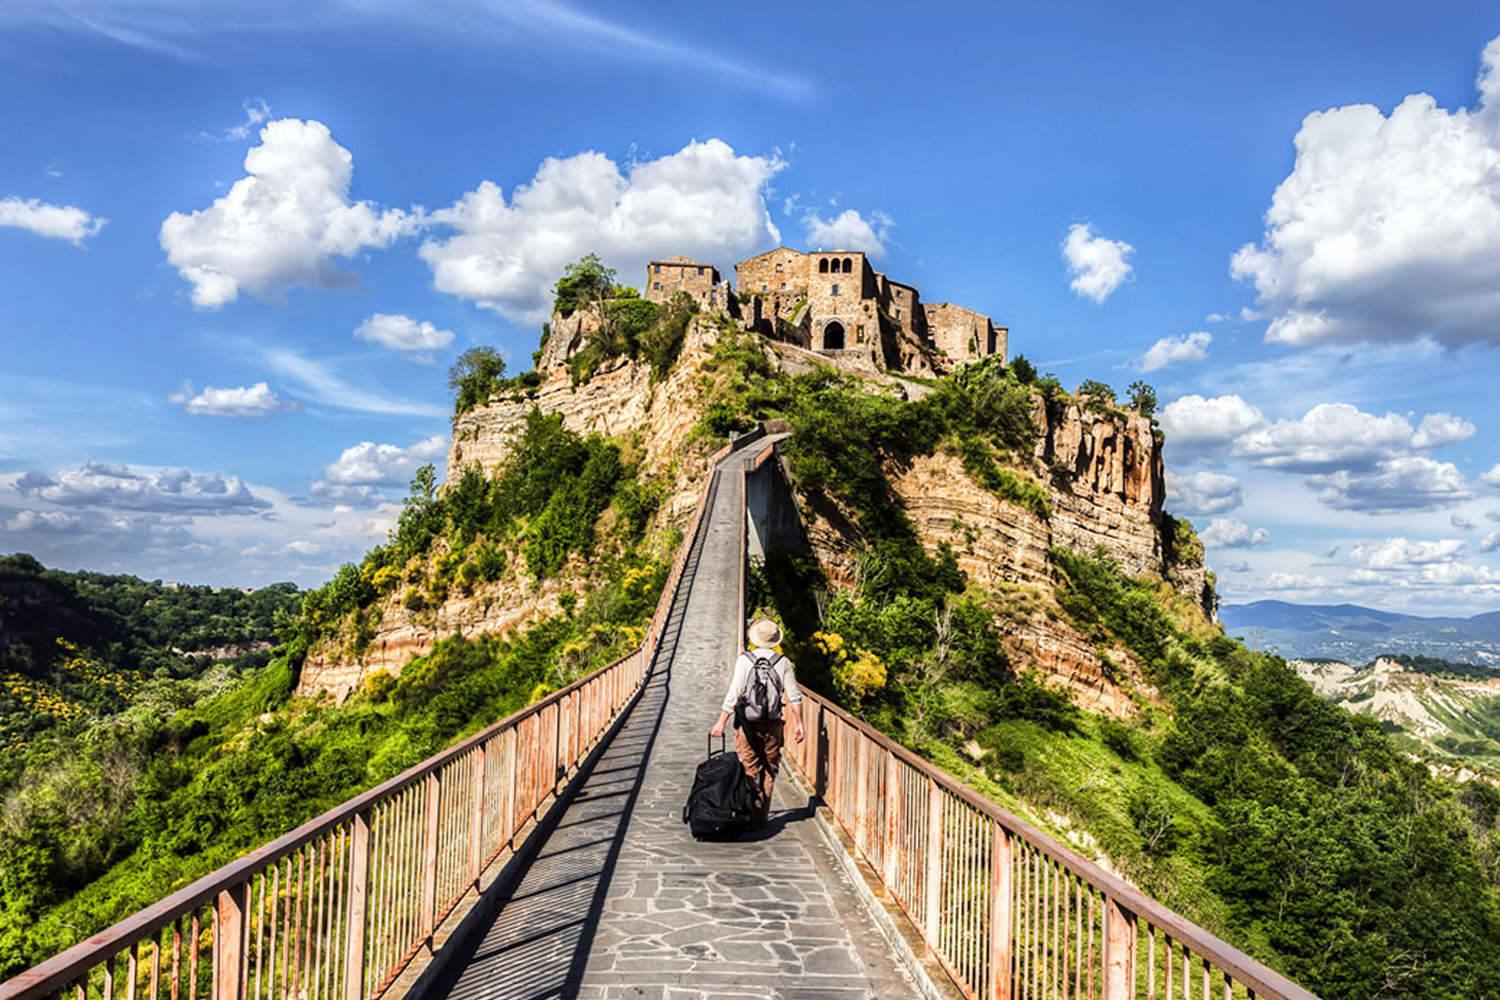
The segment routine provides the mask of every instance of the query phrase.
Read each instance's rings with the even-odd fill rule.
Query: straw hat
[[[756,647],[773,648],[781,643],[783,637],[782,632],[778,625],[769,619],[761,618],[752,623],[749,628],[749,638]]]

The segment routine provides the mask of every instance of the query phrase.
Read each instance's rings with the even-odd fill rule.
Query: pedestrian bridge
[[[736,843],[697,843],[679,817],[744,631],[748,479],[775,472],[775,439],[757,431],[719,452],[641,648],[0,986],[0,1000],[514,1000],[550,998],[853,1000],[926,996],[1034,1000],[1314,999],[1311,994],[1160,905],[816,695],[806,695],[808,739],[792,747],[769,826]]]

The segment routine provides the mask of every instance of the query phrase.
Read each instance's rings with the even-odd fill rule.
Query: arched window
[[[823,329],[823,350],[842,350],[845,346],[845,329],[839,321],[834,320],[827,323]]]
[[[819,260],[819,273],[828,273],[829,267],[828,268],[829,263],[828,259],[824,258]]]
[[[842,263],[842,271],[845,273],[852,273],[852,260],[849,258],[845,258]]]

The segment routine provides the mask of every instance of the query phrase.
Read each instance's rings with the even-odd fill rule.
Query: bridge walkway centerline
[[[740,628],[739,570],[744,504],[740,471],[759,447],[729,455],[715,471],[706,522],[693,547],[653,670],[640,697],[554,824],[534,835],[544,838],[471,933],[457,937],[439,953],[415,1000],[528,1000],[544,998],[700,1000],[850,1000],[915,996],[919,992],[814,819],[805,795],[782,778],[769,825],[740,841],[699,844],[679,818],[696,766],[704,757],[707,731],[716,718]]]

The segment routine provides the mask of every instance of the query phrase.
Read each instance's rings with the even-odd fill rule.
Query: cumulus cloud
[[[432,352],[449,347],[455,335],[450,331],[439,329],[429,321],[419,321],[403,315],[375,313],[363,321],[354,331],[354,337],[381,344],[414,360],[432,361]]]
[[[1091,224],[1072,224],[1062,247],[1070,272],[1075,276],[1069,286],[1078,296],[1090,298],[1096,303],[1101,303],[1131,276],[1134,267],[1125,259],[1135,250],[1130,244],[1094,235]]]
[[[435,288],[519,321],[542,322],[550,311],[552,288],[565,266],[588,252],[596,252],[628,280],[640,273],[651,257],[677,253],[728,263],[781,238],[769,216],[764,198],[768,181],[785,165],[779,157],[739,155],[723,140],[694,141],[675,153],[629,165],[626,171],[605,155],[594,151],[543,161],[533,178],[506,198],[500,186],[487,180],[450,207],[433,213],[430,220],[453,231],[447,238],[431,238],[422,244],[419,255],[431,266]]]
[[[1233,476],[1207,471],[1201,471],[1185,475],[1178,475],[1168,470],[1166,477],[1167,498],[1173,509],[1189,514],[1212,514],[1228,512],[1243,505],[1243,491],[1240,481]]]
[[[181,468],[148,469],[91,461],[78,469],[53,472],[30,471],[15,481],[14,488],[20,495],[63,507],[84,506],[108,507],[112,509],[172,513],[248,512],[267,509],[269,502],[255,495],[239,477],[220,473],[197,473]]]
[[[1164,406],[1159,419],[1168,441],[1176,450],[1207,450],[1224,447],[1248,430],[1261,424],[1263,420],[1260,410],[1234,394],[1208,398],[1197,394],[1188,394]]]
[[[1461,539],[1420,540],[1413,541],[1403,537],[1392,537],[1378,543],[1356,545],[1350,549],[1350,557],[1362,562],[1366,568],[1377,570],[1390,570],[1407,569],[1417,566],[1450,561],[1464,549],[1467,543]]]
[[[847,209],[828,221],[811,211],[806,217],[808,244],[826,249],[844,249],[862,251],[877,260],[885,255],[889,231],[895,223],[886,213],[876,210],[866,220],[857,210]]]
[[[101,230],[107,221],[75,206],[61,206],[42,202],[37,199],[23,200],[15,195],[0,199],[0,227],[21,228],[43,237],[66,240],[78,246]]]
[[[1208,548],[1226,548],[1259,546],[1269,542],[1269,534],[1265,528],[1253,528],[1236,518],[1230,517],[1215,517],[1200,535],[1201,542]]]
[[[283,400],[263,381],[247,387],[219,388],[208,386],[196,394],[190,382],[181,391],[168,396],[169,402],[184,406],[186,414],[260,418],[272,412],[301,409],[295,401]]]
[[[1427,447],[1425,436],[1420,439],[1406,418],[1393,413],[1378,417],[1345,403],[1316,405],[1298,420],[1285,419],[1243,434],[1236,442],[1235,451],[1238,456],[1263,467],[1313,473],[1345,468],[1369,469],[1384,458]],[[1445,413],[1425,418],[1422,428],[1444,426],[1455,419]],[[1467,425],[1471,434],[1474,426]]]
[[[1481,483],[1488,486],[1500,488],[1500,464],[1497,464],[1484,473],[1479,478]],[[1488,516],[1495,520],[1500,520],[1500,511],[1492,511]]]
[[[1479,545],[1480,551],[1486,553],[1494,551],[1500,547],[1500,530],[1495,530],[1486,535]]]
[[[1199,331],[1175,337],[1171,336],[1160,338],[1145,353],[1140,361],[1140,371],[1149,372],[1165,368],[1177,363],[1202,361],[1207,358],[1207,348],[1213,339],[1211,333]]]
[[[1454,512],[1450,514],[1450,522],[1452,526],[1460,530],[1467,531],[1473,531],[1478,527],[1476,523],[1467,517],[1458,512]]]
[[[1497,37],[1483,51],[1477,111],[1443,109],[1427,94],[1410,95],[1387,116],[1371,104],[1356,104],[1308,114],[1295,137],[1296,158],[1293,171],[1275,190],[1260,243],[1244,245],[1232,258],[1231,274],[1257,288],[1260,310],[1270,317],[1266,340],[1304,346],[1330,341],[1396,340],[1430,336],[1443,343],[1500,342],[1500,158],[1500,41]]]
[[[1364,585],[1377,584],[1397,587],[1428,586],[1446,587],[1495,584],[1500,576],[1487,567],[1465,564],[1458,559],[1467,546],[1462,539],[1411,540],[1404,537],[1392,537],[1377,543],[1356,545],[1350,552],[1351,558],[1362,564],[1350,574],[1351,582]],[[1488,551],[1482,542],[1480,551]]]
[[[1410,455],[1383,460],[1367,471],[1343,469],[1333,472],[1308,476],[1307,481],[1317,492],[1318,500],[1331,508],[1376,514],[1433,509],[1457,503],[1474,496],[1474,491],[1461,472],[1452,463],[1440,462],[1425,456]]]
[[[1267,575],[1263,583],[1263,589],[1277,591],[1316,591],[1327,587],[1329,582],[1324,576],[1280,571],[1276,571]]]
[[[442,436],[434,436],[405,447],[389,444],[365,441],[345,449],[337,460],[324,466],[323,477],[312,485],[311,492],[314,497],[327,503],[368,506],[386,499],[383,488],[405,487],[420,466],[443,459],[448,444]]]
[[[192,286],[191,300],[198,308],[213,309],[236,300],[241,290],[272,299],[297,285],[328,287],[350,284],[355,278],[336,267],[335,258],[348,258],[364,250],[385,246],[418,227],[420,217],[395,209],[381,209],[369,202],[349,200],[353,169],[352,154],[334,140],[327,126],[316,120],[280,119],[260,129],[260,144],[247,151],[244,164],[247,175],[234,183],[229,192],[207,208],[187,214],[174,212],[162,223],[159,239],[169,261]]]

